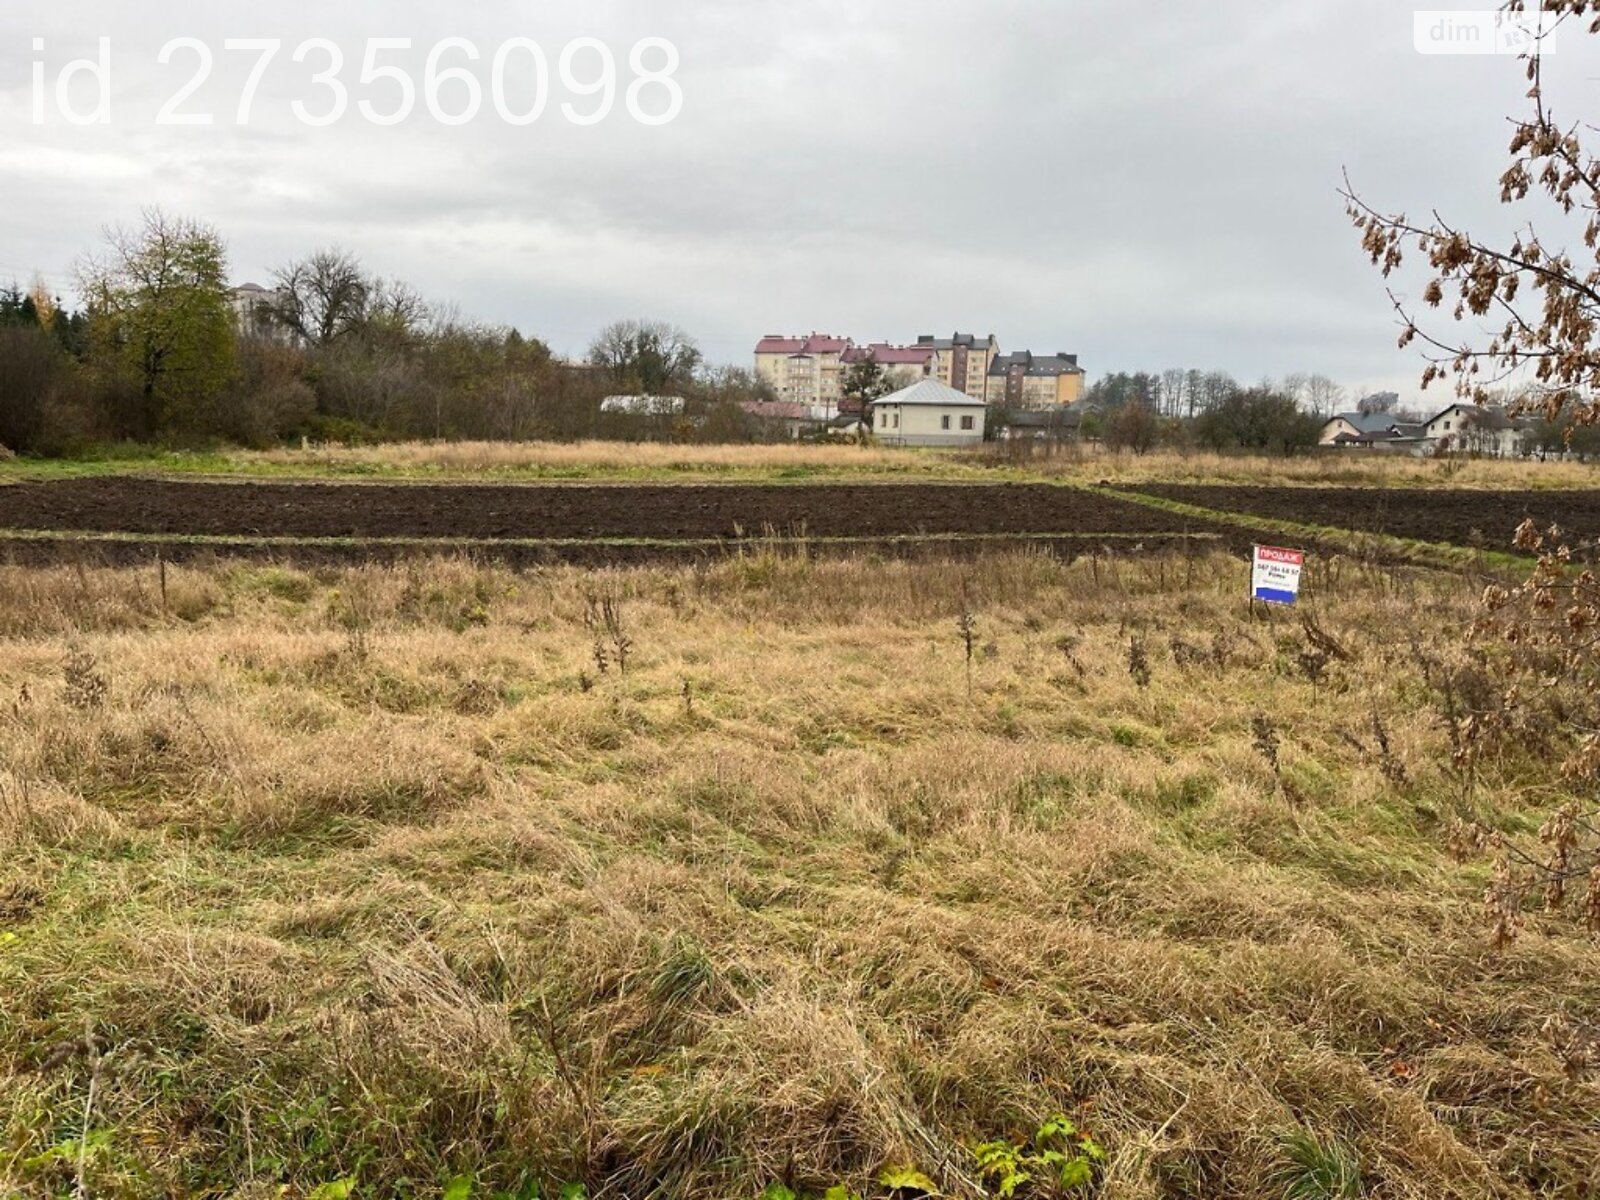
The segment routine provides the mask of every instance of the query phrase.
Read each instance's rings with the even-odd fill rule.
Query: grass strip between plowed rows
[[[1376,550],[1395,554],[1417,564],[1452,570],[1474,567],[1482,569],[1525,569],[1528,561],[1515,554],[1393,536],[1200,506],[1140,492],[1103,487],[1085,488],[1102,496],[1111,496],[1187,518],[1212,521],[1254,532],[1270,532],[1294,539],[1308,539],[1349,554],[1362,555]]]

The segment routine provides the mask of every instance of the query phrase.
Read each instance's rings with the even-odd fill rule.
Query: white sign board
[[[1293,605],[1297,598],[1305,555],[1303,551],[1258,545],[1254,547],[1251,582],[1252,597],[1269,603]]]

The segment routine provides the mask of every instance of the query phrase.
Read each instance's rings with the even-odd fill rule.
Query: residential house
[[[982,443],[986,408],[983,400],[953,388],[936,379],[928,378],[880,399],[870,406],[873,433],[879,440],[892,445],[915,446],[956,446]]]
[[[934,354],[930,376],[977,400],[985,400],[990,368],[999,351],[998,341],[992,333],[982,340],[975,335],[956,332],[948,339],[927,335],[918,336],[917,347],[931,350]]]
[[[1319,444],[1325,446],[1377,448],[1411,451],[1423,448],[1423,426],[1391,411],[1368,413],[1354,411],[1334,415],[1324,425],[1319,435]]]
[[[1078,363],[1076,354],[1057,353],[1049,356],[1037,356],[1026,350],[995,356],[988,369],[986,398],[988,403],[1010,409],[1038,409],[1067,406],[1077,401],[1082,395],[1085,373]]]
[[[1456,402],[1426,422],[1422,433],[1439,452],[1464,452],[1496,457],[1519,457],[1527,453],[1532,439],[1532,421],[1515,421],[1502,410]]]
[[[758,342],[755,352],[755,370],[758,377],[770,384],[781,400],[808,405],[828,407],[836,412],[842,395],[842,380],[845,352],[854,346],[852,339],[814,333],[796,337],[769,334]]]
[[[996,435],[1001,441],[1058,441],[1074,438],[1078,435],[1083,414],[1080,410],[1059,406],[1024,408],[1007,407],[1000,410]]]

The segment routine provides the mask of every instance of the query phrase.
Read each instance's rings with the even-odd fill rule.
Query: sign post
[[[1259,545],[1253,548],[1251,588],[1252,600],[1259,600],[1270,604],[1293,605],[1297,599],[1305,556],[1304,551]]]

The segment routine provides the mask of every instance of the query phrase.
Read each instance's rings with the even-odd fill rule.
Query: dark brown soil
[[[968,533],[1173,533],[1204,525],[1135,504],[1053,485],[532,486],[197,482],[128,477],[105,477],[0,486],[0,529],[260,537],[432,537],[464,540],[573,538],[738,539],[774,534],[822,537]]]
[[[1260,487],[1152,484],[1135,488],[1140,492],[1210,509],[1463,546],[1509,551],[1517,525],[1530,516],[1543,527],[1558,524],[1579,542],[1593,542],[1600,533],[1600,490],[1542,491],[1428,490],[1341,488]]]

